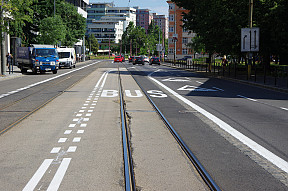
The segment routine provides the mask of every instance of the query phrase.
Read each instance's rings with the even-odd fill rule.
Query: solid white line
[[[0,99],[4,97],[8,96],[21,91],[27,89],[28,89],[37,85],[53,80],[66,75],[74,72],[85,68],[96,64],[101,61],[97,61],[99,62],[95,62],[91,64],[87,65],[77,69],[70,71],[66,73],[60,74],[62,75],[55,76],[51,78],[38,82],[34,83],[22,88],[20,88],[14,91],[11,91],[8,93],[0,95]]]
[[[71,160],[71,158],[63,158],[63,159],[58,169],[47,190],[48,191],[57,191],[67,170]]]
[[[45,159],[41,165],[33,176],[24,188],[23,191],[33,191],[37,185],[38,183],[41,179],[51,164],[53,160],[54,159]]]
[[[189,100],[183,97],[176,92],[171,89],[157,80],[151,77],[151,76],[154,72],[148,75],[148,77],[153,81],[164,88],[180,100],[199,112],[211,120],[215,123],[221,128],[240,141],[265,158],[273,164],[281,169],[287,173],[288,173],[288,162],[284,160],[268,150],[257,143],[232,127],[220,119],[205,110],[197,105],[193,103]]]
[[[282,109],[288,111],[288,108],[280,107]]]
[[[251,98],[245,97],[247,96],[237,95],[239,97],[252,101],[257,102],[257,100]]]

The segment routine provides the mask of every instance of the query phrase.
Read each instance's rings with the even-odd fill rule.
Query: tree
[[[66,32],[65,26],[60,16],[56,15],[53,17],[48,17],[42,20],[40,25],[39,28],[38,43],[41,44],[50,44],[55,45],[60,41],[64,41]]]
[[[93,54],[97,54],[97,53],[99,49],[99,44],[97,40],[93,34],[90,34],[90,35],[87,40],[89,47],[89,48],[91,47],[90,53],[91,52],[95,53]]]

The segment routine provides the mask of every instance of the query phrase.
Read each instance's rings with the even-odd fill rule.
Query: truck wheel
[[[73,68],[76,68],[76,64],[75,65],[74,63]]]
[[[23,68],[22,67],[21,72],[22,74],[27,73],[27,69]]]
[[[53,70],[53,72],[52,70],[53,74],[57,74],[57,70]]]
[[[72,69],[72,64],[69,64],[69,69]]]

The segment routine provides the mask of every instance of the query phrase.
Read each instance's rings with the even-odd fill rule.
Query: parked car
[[[141,64],[144,65],[144,57],[140,56],[136,56],[134,60],[133,65],[137,64]]]
[[[156,64],[160,65],[160,61],[159,57],[152,57],[150,60],[150,65],[155,64]]]
[[[148,62],[150,62],[148,57],[146,55],[144,58],[144,62],[150,63]]]
[[[114,62],[122,62],[123,60],[124,59],[120,56],[117,56],[114,58]]]
[[[134,56],[130,56],[129,58],[129,62],[133,62]]]

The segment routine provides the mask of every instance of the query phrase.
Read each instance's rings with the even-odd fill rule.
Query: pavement
[[[23,76],[22,75],[21,71],[17,66],[13,66],[13,68],[11,68],[10,72],[8,67],[4,75],[2,74],[0,74],[0,81],[9,79],[19,77]]]

